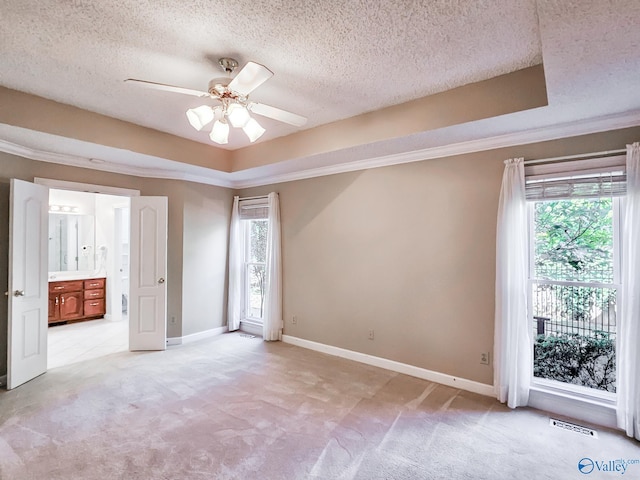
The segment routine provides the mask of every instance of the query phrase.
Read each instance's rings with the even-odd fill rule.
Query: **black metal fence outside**
[[[534,335],[574,334],[583,336],[594,337],[604,332],[613,337],[616,333],[616,308],[617,290],[613,288],[608,288],[578,285],[571,285],[539,282],[533,284],[532,307],[534,323]]]
[[[541,281],[533,284],[532,299],[534,351],[534,376],[610,392],[616,392],[615,338],[617,329],[616,308],[617,292],[616,288]]]

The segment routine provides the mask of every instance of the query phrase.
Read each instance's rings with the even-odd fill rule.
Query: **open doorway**
[[[100,186],[46,179],[35,178],[33,183],[13,178],[10,183],[9,234],[8,318],[7,389],[11,390],[47,371],[48,313],[59,314],[55,300],[62,306],[62,299],[48,294],[52,286],[48,280],[49,189],[56,189],[115,195],[129,198],[130,218],[130,265],[128,305],[129,351],[165,350],[167,343],[167,283],[168,196],[141,196],[139,191],[114,187]],[[79,279],[81,286],[74,286],[75,300],[64,302],[64,313],[73,312],[80,317],[80,301],[90,301],[94,297],[84,298],[84,290],[105,289],[110,266],[121,265],[121,259],[111,255],[107,257],[107,273],[103,279]],[[104,310],[99,316],[96,311],[90,311],[92,317],[105,316],[107,299],[103,296]],[[119,309],[110,312],[116,316]],[[121,309],[122,299],[118,297]],[[83,295],[76,294],[82,289]]]
[[[129,297],[129,218],[130,198],[125,196],[50,188],[49,194],[49,301],[48,356],[47,360],[48,368],[53,368],[103,356],[129,349],[128,301]]]

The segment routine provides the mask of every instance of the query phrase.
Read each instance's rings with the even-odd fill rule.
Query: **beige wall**
[[[349,173],[237,191],[244,197],[274,191],[280,192],[282,220],[285,334],[357,351],[488,384],[492,384],[492,368],[478,364],[481,351],[492,351],[493,339],[495,243],[496,213],[504,158],[514,157],[537,158],[621,148],[627,143],[640,139],[640,127],[624,130],[448,158]],[[34,176],[139,189],[145,195],[165,195],[169,197],[169,245],[168,316],[176,316],[176,324],[169,324],[168,336],[186,335],[225,325],[226,283],[226,250],[232,194],[231,190],[170,180],[145,179],[39,162],[0,153],[0,251],[7,251],[9,178],[32,180]],[[6,370],[6,297],[0,294],[0,375]],[[0,255],[0,291],[7,291],[7,255]],[[374,341],[367,338],[370,329],[375,331]],[[294,314],[299,320],[295,326],[290,320]]]
[[[487,384],[492,384],[492,367],[479,364],[480,352],[493,351],[496,214],[504,159],[513,157],[538,158],[623,148],[625,144],[640,138],[640,128],[619,131],[537,144],[267,186],[239,191],[241,197],[276,191],[280,193],[282,224],[285,334],[390,359]],[[375,340],[368,340],[369,329],[375,330]],[[292,315],[297,315],[297,325],[292,323]]]
[[[218,188],[214,190],[207,185],[189,184],[184,193],[184,217],[182,266],[183,270],[182,297],[182,336],[187,335],[226,325],[227,271],[227,259],[230,215],[232,208],[233,198],[230,190]]]
[[[226,302],[226,275],[222,272],[226,271],[226,247],[232,198],[232,191],[228,189],[173,180],[151,179],[109,173],[30,160],[0,152],[0,252],[8,252],[9,178],[15,178],[30,181],[37,177],[134,189],[140,190],[142,195],[152,196],[156,195],[167,196],[169,205],[168,264],[167,280],[168,336],[174,337],[222,326],[226,320],[223,307]],[[6,360],[7,304],[5,295],[0,295],[0,376],[6,372]],[[0,292],[6,291],[8,274],[7,253],[0,255]],[[207,307],[194,316],[192,305],[194,298],[205,298],[198,304]],[[204,247],[213,239],[210,251]],[[189,287],[187,292],[182,286],[185,282]],[[200,256],[196,262],[192,256]],[[169,322],[173,316],[175,323]]]

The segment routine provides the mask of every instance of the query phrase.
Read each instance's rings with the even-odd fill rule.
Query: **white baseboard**
[[[487,396],[495,397],[494,387],[489,385],[462,378],[460,378],[391,360],[320,343],[315,342],[288,335],[282,335],[282,341],[286,343],[359,362],[434,382]]]
[[[0,387],[6,386],[7,382],[7,376],[6,374],[4,375],[0,375]]]
[[[228,332],[228,326],[221,326],[223,327],[218,327],[208,330],[188,335],[182,337],[182,344],[186,344],[190,343],[206,338],[217,336],[222,334]]]
[[[166,343],[167,346],[172,346],[191,343],[200,340],[220,335],[228,331],[228,326],[224,326],[195,333],[180,337],[171,337],[167,338]]]

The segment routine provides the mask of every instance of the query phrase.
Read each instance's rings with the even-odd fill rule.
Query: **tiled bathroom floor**
[[[114,353],[128,350],[128,320],[126,316],[123,320],[113,321],[102,319],[92,320],[71,324],[48,327],[48,369],[53,368],[103,356]]]

